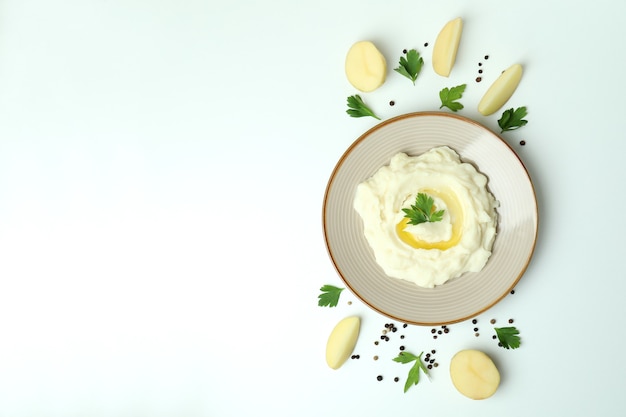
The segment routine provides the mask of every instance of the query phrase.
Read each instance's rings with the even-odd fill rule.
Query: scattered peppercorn
[[[477,82],[481,82],[482,81],[482,77],[476,77],[475,81]]]
[[[404,339],[405,337],[406,336],[402,335],[401,334],[400,339]]]
[[[431,333],[434,333],[432,334],[436,333],[436,329],[432,328],[434,329],[431,329]]]
[[[428,369],[432,369],[433,365],[429,364],[427,366]]]
[[[402,53],[403,51],[403,54],[405,54],[407,53],[407,49],[403,49]]]
[[[438,332],[437,330],[437,334],[441,335],[443,333],[440,329]]]
[[[352,301],[348,301],[347,303],[348,305],[352,305]]]
[[[375,341],[374,344],[377,345],[380,343],[377,341]]]
[[[477,332],[479,330],[476,326],[473,330],[475,331],[473,332]]]
[[[483,65],[481,61],[480,63],[479,61],[478,66],[482,66]]]
[[[482,74],[483,72],[482,68],[481,70],[480,68],[478,71],[479,74]]]
[[[376,354],[373,358],[375,361],[379,359],[379,358]]]
[[[477,319],[473,319],[472,322],[472,324],[477,324]]]
[[[484,58],[486,60],[490,59],[489,58],[489,55],[485,55]]]
[[[494,335],[493,334],[492,339],[496,339],[497,337],[498,336]]]
[[[424,47],[429,47],[427,46],[429,45],[427,41],[425,44],[424,42]]]
[[[383,379],[382,375],[378,375],[377,378],[378,381],[382,381]]]
[[[520,143],[521,146],[523,146],[527,143],[523,140],[521,140]],[[511,291],[511,294],[515,293],[514,292],[514,291],[515,290]]]
[[[491,319],[490,322],[491,324],[495,324],[496,322],[496,320],[495,319]]]
[[[400,351],[404,351],[405,350],[405,346],[400,346],[399,349]]]
[[[479,333],[477,331],[475,334],[475,337],[479,337]]]
[[[391,100],[389,103],[390,106],[394,106],[395,105],[395,101]]]
[[[511,290],[510,294],[514,294],[515,292],[514,288],[513,290]],[[525,145],[525,140],[524,143]]]
[[[433,339],[437,339],[437,335],[435,335],[434,334]]]
[[[404,325],[403,323],[403,328],[407,328],[408,326],[409,325],[405,323]]]
[[[438,367],[439,365],[436,361],[433,365],[434,367]]]
[[[512,318],[508,320],[508,324],[509,322],[510,324],[514,322],[514,321]]]
[[[399,381],[399,377],[395,377],[394,380],[394,382],[398,382]]]
[[[436,350],[434,349],[430,351],[432,352],[430,353],[435,354],[436,352]]]
[[[444,330],[444,333],[449,333],[450,329],[449,331],[449,328],[446,327]]]

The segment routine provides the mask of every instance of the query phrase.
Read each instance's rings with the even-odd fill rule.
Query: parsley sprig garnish
[[[344,288],[340,288],[332,285],[325,285],[320,288],[322,292],[318,297],[318,306],[336,307],[338,303],[340,295]]]
[[[399,62],[399,67],[393,70],[395,71],[411,80],[414,86],[417,78],[421,70],[424,63],[423,59],[420,55],[415,49],[411,49],[405,53],[406,57],[401,56]]]
[[[422,352],[417,356],[405,351],[399,353],[397,357],[392,360],[398,362],[404,364],[415,362],[413,366],[409,370],[406,382],[405,383],[404,390],[405,394],[409,388],[414,385],[418,385],[420,378],[420,369],[428,376],[428,369],[424,364],[421,359],[423,352]]]
[[[463,104],[459,103],[457,100],[461,99],[466,87],[466,84],[462,84],[451,88],[445,88],[440,91],[439,95],[441,102],[440,110],[441,108],[446,107],[455,112],[464,108]]]
[[[521,342],[519,335],[519,331],[514,327],[503,327],[501,328],[494,328],[499,341],[502,346],[506,349],[515,349],[519,347]]]
[[[347,104],[349,108],[346,113],[352,117],[363,117],[370,116],[380,120],[380,118],[363,102],[362,98],[358,95],[354,95],[347,98]]]
[[[444,210],[434,211],[434,200],[428,195],[424,193],[418,193],[416,197],[416,202],[408,208],[404,208],[401,210],[405,213],[405,217],[409,219],[409,224],[416,225],[427,222],[433,222],[442,221]]]
[[[527,110],[525,106],[515,109],[512,108],[504,111],[501,117],[498,121],[498,126],[502,129],[500,133],[507,131],[515,130],[527,124],[529,122],[523,118],[527,116]]]

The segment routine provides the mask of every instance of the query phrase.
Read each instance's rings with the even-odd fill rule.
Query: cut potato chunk
[[[479,103],[478,110],[482,115],[487,116],[492,114],[498,110],[510,99],[520,82],[523,70],[521,64],[514,64],[502,73],[489,88]]]
[[[326,360],[329,367],[333,369],[339,369],[349,357],[353,351],[358,338],[360,327],[360,318],[356,316],[352,316],[343,319],[337,324],[331,333],[328,340],[326,350]]]
[[[435,41],[433,49],[432,62],[433,68],[436,73],[442,76],[448,77],[454,65],[461,37],[463,26],[463,22],[460,17],[450,21],[442,28]]]
[[[481,351],[475,350],[461,350],[452,359],[450,365],[450,374],[453,384],[460,393],[467,397],[477,400],[488,398],[496,392],[500,382],[500,375],[498,370],[490,357]]]
[[[348,52],[345,63],[345,71],[349,82],[357,89],[363,92],[370,92],[378,88],[385,82],[387,69],[386,60],[373,43],[369,41],[359,41],[352,46]]]

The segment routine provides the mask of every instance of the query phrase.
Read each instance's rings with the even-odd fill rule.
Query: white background
[[[623,75],[626,3],[615,1],[410,1],[220,2],[208,0],[0,0],[0,417],[73,416],[254,416],[427,415],[431,416],[622,415],[625,404],[622,321],[626,315],[624,183],[626,179]],[[467,82],[462,113],[495,130],[498,114],[484,118],[475,111],[479,99],[501,70],[518,61],[526,68],[522,82],[507,107],[528,106],[528,126],[503,135],[527,166],[536,188],[540,211],[540,232],[534,259],[513,294],[478,318],[481,336],[476,338],[470,322],[452,325],[450,333],[434,342],[427,327],[402,329],[408,351],[438,350],[432,377],[403,394],[402,386],[407,367],[393,362],[400,340],[376,347],[373,343],[388,319],[371,311],[346,290],[336,309],[317,307],[318,288],[325,284],[342,285],[325,251],[321,223],[322,199],[329,175],[345,149],[377,120],[347,117],[345,99],[356,92],[343,75],[343,62],[352,42],[372,39],[388,59],[388,80],[379,91],[361,95],[382,118],[420,110],[438,110],[438,90]],[[452,354],[466,347],[488,351],[502,372],[502,385],[492,399],[476,402],[461,396],[452,386],[446,369]],[[356,352],[361,356],[335,372],[326,366],[323,353],[329,332],[340,319],[356,313],[363,321]],[[430,64],[433,41],[445,21],[461,15],[466,23],[456,65],[449,80],[435,75]],[[404,47],[421,50],[427,63],[415,86],[392,71]],[[491,317],[502,323],[513,317],[522,334],[522,348],[510,351],[496,347],[491,337]],[[475,83],[479,61],[484,63],[483,82]]]

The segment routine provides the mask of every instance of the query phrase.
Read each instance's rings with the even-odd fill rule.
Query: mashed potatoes
[[[432,149],[418,157],[411,157],[401,152],[392,157],[390,164],[379,169],[373,176],[357,186],[354,207],[363,220],[365,236],[374,253],[377,262],[388,276],[410,281],[422,287],[431,288],[468,272],[476,272],[482,269],[490,256],[496,233],[497,215],[495,210],[497,203],[493,196],[487,189],[487,178],[471,164],[461,162],[458,154],[447,146]],[[439,221],[410,225],[402,209],[411,207],[415,203],[418,192],[426,194],[434,200],[434,210],[443,210],[443,218]]]

